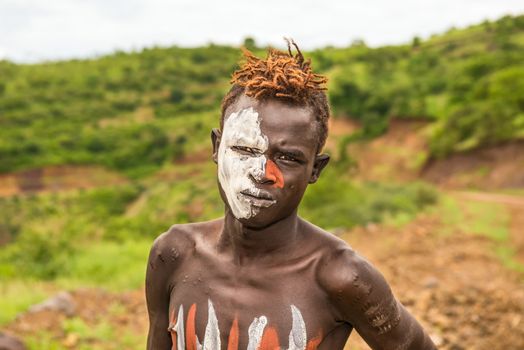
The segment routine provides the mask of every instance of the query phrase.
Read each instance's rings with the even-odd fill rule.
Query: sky
[[[518,0],[339,0],[304,0],[300,1],[272,0],[224,0],[218,1],[179,0],[0,0],[0,58],[22,63],[29,63],[50,60],[93,57],[121,50],[128,51],[139,50],[145,47],[174,45],[192,47],[212,43],[238,45],[247,37],[253,37],[258,44],[284,47],[283,36],[291,37],[305,50],[329,45],[346,46],[356,39],[362,39],[370,46],[392,45],[409,42],[414,36],[426,38],[433,34],[441,33],[452,27],[463,27],[489,19],[493,20],[505,15],[524,14],[524,0]]]

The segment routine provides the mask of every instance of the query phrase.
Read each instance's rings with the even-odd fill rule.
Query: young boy
[[[329,110],[325,89],[326,79],[314,73],[296,45],[292,42],[298,54],[286,53],[270,49],[267,59],[260,59],[247,52],[245,65],[233,75],[232,87],[223,102],[220,130],[212,130],[213,159],[217,165],[219,192],[225,204],[225,217],[211,221],[173,226],[156,240],[151,250],[146,277],[146,293],[150,324],[147,348],[151,350],[166,349],[235,349],[271,349],[330,350],[343,349],[349,335],[354,328],[373,349],[436,349],[430,339],[419,324],[394,297],[386,281],[376,269],[341,240],[299,217],[297,208],[308,185],[316,182],[330,157],[321,153],[326,139]]]

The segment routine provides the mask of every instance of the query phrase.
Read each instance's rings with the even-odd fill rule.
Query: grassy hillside
[[[453,29],[444,34],[435,36],[425,42],[415,37],[410,45],[372,49],[361,46],[344,49],[325,49],[314,53],[332,78],[331,99],[336,113],[359,119],[364,125],[364,136],[373,136],[381,133],[387,125],[388,118],[392,116],[407,118],[424,118],[435,122],[431,145],[432,156],[444,156],[449,153],[498,143],[507,140],[524,137],[524,45],[524,16],[505,17],[495,22],[487,22],[461,30]]]
[[[206,142],[209,128],[216,125],[219,102],[228,87],[228,79],[241,57],[238,48],[211,45],[203,48],[150,48],[137,53],[119,53],[91,60],[77,60],[29,65],[18,65],[0,60],[0,173],[58,164],[96,164],[120,171],[133,178],[146,175]],[[371,49],[359,42],[348,48],[326,48],[309,53],[316,68],[330,77],[330,98],[336,115],[355,118],[364,124],[363,137],[371,137],[383,132],[391,116],[423,118],[436,121],[430,150],[433,155],[442,156],[452,152],[524,137],[524,16],[508,17],[492,22],[487,22],[465,29],[454,29],[425,41],[414,38],[412,44]]]
[[[0,160],[0,172],[57,164],[97,164],[121,171],[131,176],[143,176],[170,159],[181,157],[187,149],[194,149],[195,139],[201,142],[202,130],[207,135],[209,128],[216,119],[219,102],[227,87],[227,79],[238,59],[238,50],[234,48],[212,46],[198,49],[147,49],[137,54],[120,53],[92,60],[59,62],[34,65],[15,65],[8,62],[0,62]],[[213,110],[213,118],[198,113]]]

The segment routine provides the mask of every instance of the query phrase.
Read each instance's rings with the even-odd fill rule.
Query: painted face
[[[272,206],[276,201],[271,194],[256,187],[256,182],[261,181],[266,175],[278,178],[282,184],[283,179],[278,169],[274,163],[266,158],[265,153],[268,148],[268,138],[261,132],[259,116],[252,106],[235,113],[231,113],[225,121],[221,141],[218,152],[218,178],[234,216],[238,219],[246,219],[256,215],[261,208]]]
[[[295,213],[308,184],[316,179],[314,167],[317,161],[317,135],[314,114],[306,107],[298,107],[275,100],[259,101],[247,96],[241,96],[225,119],[219,145],[215,152],[218,165],[218,176],[221,197],[227,204],[234,216],[244,224],[250,227],[265,227]]]

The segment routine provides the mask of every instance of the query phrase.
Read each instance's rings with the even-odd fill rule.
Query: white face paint
[[[261,132],[258,114],[253,108],[249,107],[236,113],[231,113],[225,121],[218,153],[218,178],[233,214],[237,219],[254,217],[259,211],[261,207],[268,207],[275,203],[273,199],[269,198],[258,189],[252,179],[259,180],[264,176],[266,162],[266,158],[263,153],[268,149],[268,138]],[[239,146],[241,149],[250,148],[253,152],[240,151]],[[266,199],[260,199],[255,197],[266,197]]]

